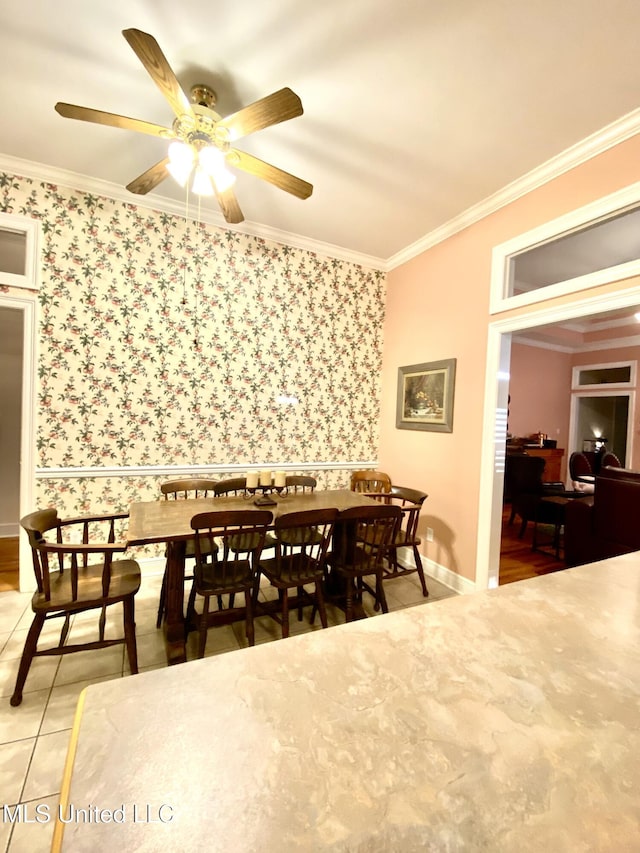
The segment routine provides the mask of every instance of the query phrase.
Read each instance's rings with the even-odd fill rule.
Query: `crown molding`
[[[590,317],[586,317],[587,322],[581,322],[577,320],[570,321],[562,324],[565,329],[583,334],[586,334],[597,331],[608,330],[615,328],[637,327],[638,321],[628,317],[612,320],[596,322],[592,322]]]
[[[579,349],[569,345],[564,345],[540,340],[518,335],[519,336],[512,335],[512,344],[514,344],[559,352],[567,354],[572,354],[579,351]]]
[[[593,352],[601,350],[627,348],[640,346],[640,336],[628,336],[630,337],[615,338],[600,341],[586,342],[577,349],[576,352]]]
[[[185,217],[185,207],[183,203],[158,195],[150,197],[133,195],[122,186],[79,173],[7,155],[0,154],[0,170],[22,176],[69,188],[73,190],[92,193],[144,209],[165,212],[181,218]],[[311,252],[315,254],[356,264],[365,268],[386,271],[386,262],[382,259],[334,245],[246,220],[236,225],[227,223],[219,212],[209,207],[199,211],[199,221],[215,227],[248,235]]]
[[[217,211],[208,208],[201,212],[201,221],[219,228],[235,231],[385,272],[392,270],[523,196],[640,132],[640,109],[636,109],[601,129],[450,220],[385,260],[289,232],[246,221],[238,225],[229,225]],[[157,195],[150,199],[136,197],[133,201],[131,194],[119,185],[70,171],[6,155],[0,155],[0,169],[77,190],[91,192],[146,209],[159,210],[184,218],[184,206],[176,201]]]
[[[477,204],[473,206],[387,259],[385,268],[387,272],[409,261],[430,248],[454,235],[521,197],[640,132],[640,108],[620,118],[599,131],[587,137]]]
[[[538,340],[519,335],[512,337],[512,342],[517,344],[571,354],[577,354],[605,350],[640,346],[640,336],[632,336],[592,342],[587,342],[575,345],[558,344],[547,341]]]
[[[630,317],[625,317],[619,319],[581,324],[581,332],[590,332],[622,327],[636,327],[638,322],[638,321]]]

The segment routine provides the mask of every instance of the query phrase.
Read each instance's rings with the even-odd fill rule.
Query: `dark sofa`
[[[640,472],[621,468],[606,467],[601,469],[595,480],[595,490],[592,496],[568,502],[565,512],[565,553],[567,566],[576,566],[635,551],[640,551]]]

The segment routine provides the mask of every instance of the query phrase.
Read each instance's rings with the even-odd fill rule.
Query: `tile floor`
[[[0,851],[36,853],[50,849],[54,821],[42,822],[36,820],[36,805],[47,804],[51,817],[55,814],[70,731],[79,693],[89,684],[130,675],[123,646],[54,657],[42,657],[34,660],[27,680],[21,706],[13,709],[9,703],[26,634],[31,621],[30,593],[0,592],[0,810]],[[139,668],[141,672],[166,665],[162,632],[155,627],[161,576],[146,574],[136,600],[136,626]],[[427,579],[431,597],[423,600],[416,575],[389,580],[385,587],[390,611],[448,597],[456,593],[432,579]],[[206,655],[215,655],[246,646],[242,623],[209,630]],[[69,640],[97,636],[96,613],[76,615],[72,623]],[[255,623],[257,644],[280,639],[280,626],[270,617],[259,617]],[[107,622],[107,635],[121,636],[121,609],[115,606]],[[309,610],[305,610],[305,621],[299,623],[292,613],[291,634],[320,629],[319,619],[312,628],[308,623]],[[344,613],[328,606],[329,625],[343,623]],[[32,822],[15,820],[15,804],[26,804],[26,814]],[[187,659],[195,659],[196,635],[190,634]],[[61,620],[55,620],[43,630],[59,631]],[[269,598],[276,592],[267,586],[260,594]],[[365,610],[373,617],[373,611],[365,601]]]

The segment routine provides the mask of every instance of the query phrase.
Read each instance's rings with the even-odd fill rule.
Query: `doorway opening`
[[[7,500],[0,508],[2,515],[2,531],[8,538],[18,535],[20,518],[32,510],[34,505],[36,448],[35,427],[36,381],[36,293],[25,292],[15,296],[0,294],[0,326],[3,330],[0,340],[0,359],[2,366],[3,388],[8,397],[3,397],[3,437],[0,466],[9,479],[11,490],[5,489]],[[19,548],[19,588],[23,590],[33,587],[33,576],[30,553],[26,537],[21,537]]]
[[[9,289],[0,294],[0,365],[3,408],[0,414],[0,431],[2,438],[0,449],[0,469],[2,476],[4,497],[0,501],[0,538],[4,546],[19,535],[19,519],[33,509],[35,496],[36,428],[36,329],[40,224],[32,218],[0,213],[0,283]],[[28,591],[34,584],[30,550],[25,536],[19,536],[19,587]],[[13,564],[11,571],[15,575],[15,560],[10,546],[10,553]]]
[[[570,450],[589,454],[600,455],[607,451],[614,453],[624,468],[630,456],[635,393],[626,391],[610,391],[597,394],[590,392],[577,392],[572,395],[570,429],[571,441]]]
[[[23,315],[18,309],[0,306],[0,398],[3,404],[0,408],[0,476],[3,486],[0,495],[0,591],[18,589],[19,551],[20,479],[21,403],[21,390],[23,339]]]
[[[544,308],[491,323],[488,331],[487,364],[480,486],[481,494],[491,495],[491,501],[480,501],[478,531],[476,589],[496,588],[499,583],[500,552],[502,532],[503,496],[512,333],[569,320],[637,306],[640,299],[640,288],[636,287],[627,290],[582,298],[577,302]],[[633,392],[624,391],[630,395],[630,418],[634,407]],[[608,389],[604,393],[608,396],[619,396]],[[628,445],[625,462],[630,462]],[[632,437],[630,428],[627,434],[627,442]]]
[[[489,324],[488,333],[480,480],[480,494],[491,498],[479,502],[476,566],[476,589],[497,587],[499,582],[500,553],[507,429],[511,342],[512,333],[627,308],[636,307],[640,299],[640,254],[636,240],[632,241],[629,258],[613,258],[606,253],[611,236],[619,224],[618,214],[640,208],[640,184],[639,182],[518,236],[494,248],[492,260],[490,314],[516,309],[523,312]],[[594,239],[597,229],[591,229],[589,239],[580,241],[582,255],[586,248],[606,261],[584,270],[576,269],[541,283],[548,285],[536,290],[533,279],[544,279],[547,272],[559,269],[565,238],[606,220],[610,222]],[[524,287],[514,288],[515,259],[533,249],[538,249],[535,267]],[[558,297],[565,300],[559,304],[548,304]],[[626,462],[630,461],[627,445]],[[627,345],[638,345],[628,339]],[[627,443],[632,432],[627,430]],[[611,289],[603,293],[603,286]]]

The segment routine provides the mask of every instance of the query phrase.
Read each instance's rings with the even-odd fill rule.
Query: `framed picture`
[[[396,428],[444,432],[453,432],[453,410],[456,358],[402,367],[399,368],[398,380]]]

